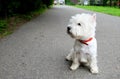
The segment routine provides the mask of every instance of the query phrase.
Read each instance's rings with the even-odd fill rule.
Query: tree
[[[106,6],[107,5],[107,1],[109,0],[103,0],[103,6]]]
[[[112,6],[112,0],[110,0],[110,6]]]
[[[38,9],[43,8],[43,6],[47,6],[48,7],[53,4],[53,0],[0,0],[0,17],[4,17],[11,16],[15,14],[23,14],[31,12]]]
[[[52,5],[54,0],[42,0],[43,4],[44,4],[49,8],[50,5]]]
[[[120,0],[118,0],[118,4],[117,2],[119,9],[120,7]]]
[[[95,0],[90,0],[90,5],[94,5],[95,4]]]

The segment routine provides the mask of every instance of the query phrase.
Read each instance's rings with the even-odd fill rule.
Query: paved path
[[[1,40],[0,41],[0,79],[120,79],[120,17],[117,17],[99,13],[95,13],[97,14],[97,21],[98,23],[97,28],[96,37],[98,41],[98,55],[99,53],[98,59],[98,63],[100,70],[100,74],[96,75],[92,75],[86,68],[80,67],[78,70],[74,71],[70,71],[69,68],[70,64],[66,60],[65,62],[65,57],[68,53],[73,44],[74,39],[73,41],[66,33],[66,27],[68,23],[69,17],[77,13],[87,12],[88,13],[94,13],[89,11],[81,9],[65,6],[54,6],[53,8],[47,11],[46,12],[35,19],[23,25],[21,28],[11,35]]]

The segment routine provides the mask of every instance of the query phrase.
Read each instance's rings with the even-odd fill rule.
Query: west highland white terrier
[[[69,24],[67,28],[67,32],[71,37],[75,39],[75,42],[73,47],[70,52],[66,58],[67,60],[72,61],[72,64],[70,68],[72,70],[76,70],[80,65],[82,63],[87,66],[91,68],[90,69],[91,73],[97,74],[98,73],[97,58],[97,42],[95,38],[95,32],[96,28],[95,30],[96,24],[96,14],[87,14],[84,13],[80,14],[76,14],[76,15],[71,17]]]

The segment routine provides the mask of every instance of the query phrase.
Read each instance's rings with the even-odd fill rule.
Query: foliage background
[[[38,16],[40,14],[52,5],[54,0],[0,0],[0,38],[12,33],[13,31],[14,30],[24,23],[33,18],[36,16]]]
[[[4,17],[13,16],[15,14],[25,14],[30,12],[41,8],[48,7],[53,3],[53,0],[0,0],[0,17]]]

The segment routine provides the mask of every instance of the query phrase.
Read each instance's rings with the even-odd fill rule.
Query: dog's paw
[[[89,62],[85,59],[83,58],[82,57],[80,62],[84,63],[88,63]]]
[[[98,74],[99,73],[98,68],[99,67],[94,67],[96,68],[91,68],[90,70],[92,74]]]
[[[72,59],[72,58],[68,56],[65,58],[67,61],[71,61]]]
[[[69,68],[74,71],[75,70],[79,67],[79,64],[71,64],[73,65]]]

